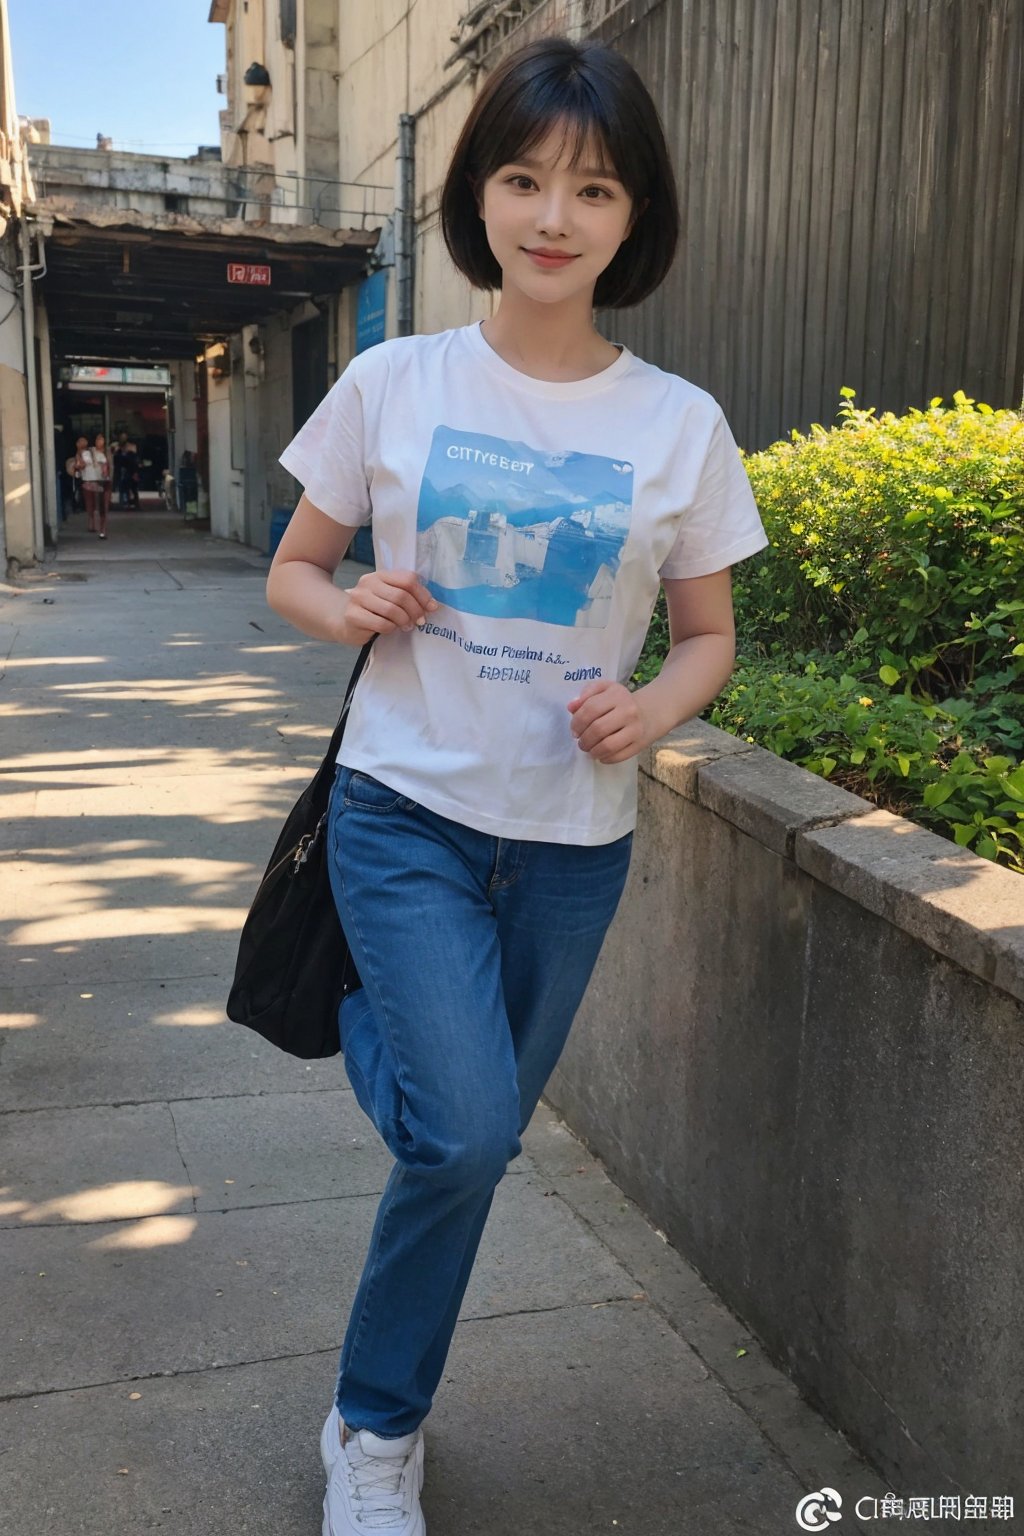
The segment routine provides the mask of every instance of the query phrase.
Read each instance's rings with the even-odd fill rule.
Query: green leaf
[[[1001,788],[1014,800],[1024,804],[1024,767],[1002,781]]]
[[[899,766],[901,774],[905,777],[909,775],[910,769],[910,760],[905,754],[897,754],[897,762]]]
[[[878,670],[878,676],[882,682],[891,687],[899,681],[900,674],[893,666],[885,665]]]

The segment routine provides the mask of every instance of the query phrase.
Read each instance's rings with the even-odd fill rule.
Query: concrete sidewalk
[[[113,514],[106,544],[68,524],[59,560],[40,577],[1,591],[4,991],[0,1036],[0,1287],[5,1325],[0,1391],[0,1529],[21,1536],[105,1536],[162,1529],[200,1536],[318,1533],[323,1485],[316,1440],[333,1388],[336,1354],[389,1161],[348,1087],[340,1057],[310,1065],[287,1058],[223,1017],[238,928],[281,821],[318,759],[339,703],[348,654],[301,639],[265,607],[266,559],[156,514]],[[854,1518],[854,1500],[886,1488],[763,1358],[754,1341],[551,1113],[542,1106],[528,1132],[527,1151],[501,1184],[427,1432],[425,1508],[430,1536],[724,1535],[797,1531],[797,1501],[823,1485],[843,1493],[843,1530],[875,1528]]]

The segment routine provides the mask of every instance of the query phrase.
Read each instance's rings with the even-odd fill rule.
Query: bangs
[[[634,197],[643,194],[628,181],[630,157],[614,146],[614,124],[608,121],[599,97],[580,74],[551,70],[534,78],[509,101],[507,113],[502,115],[501,130],[487,143],[485,159],[473,172],[484,180],[502,166],[525,159],[552,134],[558,137],[558,159],[569,153],[569,167],[576,173],[583,166],[620,181]]]

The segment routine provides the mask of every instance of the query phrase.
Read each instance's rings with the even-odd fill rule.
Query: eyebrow
[[[574,173],[580,176],[595,176],[622,182],[620,178],[610,169],[598,167],[581,167]],[[510,160],[509,164],[519,164],[532,169],[545,169],[544,163],[533,158],[524,156]]]

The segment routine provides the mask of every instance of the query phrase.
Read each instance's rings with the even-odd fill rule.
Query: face
[[[105,445],[105,439],[104,434],[100,433],[95,436],[95,446],[102,449]]]
[[[79,450],[83,449],[88,446],[88,441],[86,437],[80,436],[76,441],[76,449]]]
[[[577,169],[571,169],[572,138],[563,145],[561,132],[554,130],[524,158],[501,167],[484,181],[480,205],[489,244],[503,273],[503,291],[513,285],[534,301],[553,304],[594,288],[598,278],[611,262],[631,228],[632,200],[616,176],[601,172],[602,155],[585,152]]]

